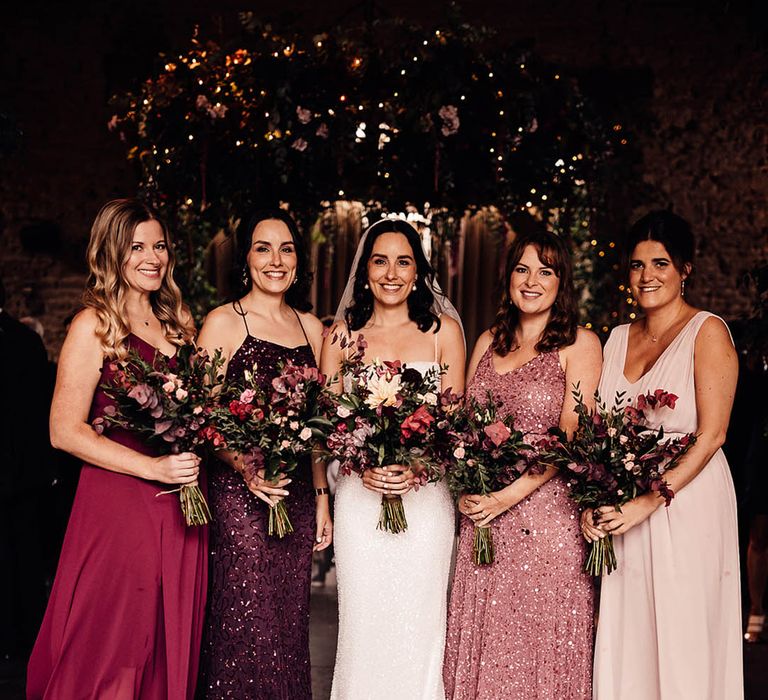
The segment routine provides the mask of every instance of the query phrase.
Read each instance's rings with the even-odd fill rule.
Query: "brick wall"
[[[606,224],[618,231],[650,206],[668,206],[690,220],[700,238],[696,282],[691,291],[693,301],[729,318],[747,311],[752,298],[737,280],[765,254],[768,240],[768,207],[766,76],[768,72],[765,36],[756,33],[764,18],[746,2],[651,0],[516,2],[490,0],[466,13],[470,19],[496,26],[504,39],[530,39],[541,57],[578,69],[610,110],[617,112],[629,137],[636,162],[626,182],[614,183]],[[77,303],[84,282],[83,249],[92,217],[105,199],[134,193],[137,173],[125,162],[120,144],[107,131],[109,95],[145,73],[157,51],[183,41],[195,19],[202,18],[214,29],[230,22],[241,3],[225,0],[214,4],[220,14],[213,17],[206,2],[79,2],[53,7],[38,0],[30,0],[22,6],[4,10],[5,40],[0,49],[0,110],[14,114],[24,132],[19,151],[0,160],[0,272],[9,294],[8,309],[17,316],[35,311],[45,325],[48,350],[55,358],[63,338],[63,319]],[[309,30],[343,14],[351,3],[334,0],[328,3],[283,2]],[[387,11],[430,23],[440,17],[444,4],[427,0],[415,6],[399,0],[385,3]],[[49,239],[22,246],[21,234],[31,227]]]

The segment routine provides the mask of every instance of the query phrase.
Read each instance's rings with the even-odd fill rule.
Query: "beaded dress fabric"
[[[476,566],[472,560],[474,524],[461,515],[460,538],[448,618],[448,633],[444,671],[446,697],[450,700],[583,700],[591,696],[593,612],[593,589],[591,580],[583,571],[585,548],[579,525],[579,513],[569,498],[565,481],[556,475],[528,497],[492,521],[495,561],[490,565]],[[495,369],[490,346],[467,388],[467,395],[484,402],[489,390],[502,405],[501,412],[514,414],[516,428],[522,431],[529,440],[545,434],[548,428],[559,424],[566,386],[557,351],[540,354],[519,368],[500,375]]]
[[[87,464],[83,465],[45,617],[29,662],[26,693],[29,699],[70,700],[77,698],[118,698],[122,700],[155,700],[192,698],[194,694],[205,606],[207,527],[186,527],[177,494],[157,495],[174,487]],[[104,409],[114,403],[101,387],[113,381],[115,364],[105,360],[93,398],[89,421],[104,415]],[[154,449],[137,433],[111,426],[103,433],[112,440],[142,454],[155,455]],[[153,362],[158,350],[132,333],[125,342],[147,362]]]
[[[207,698],[234,698],[238,700],[304,700],[312,697],[309,654],[309,605],[312,551],[315,531],[315,504],[309,460],[293,473],[286,502],[294,532],[281,539],[267,534],[268,506],[249,491],[241,475],[222,462],[215,461],[209,472],[209,504],[212,510],[209,603],[203,644],[201,696]],[[229,361],[226,380],[240,380],[246,370],[254,373],[260,387],[269,388],[282,360],[297,365],[317,366],[310,344],[289,348],[248,335]]]
[[[330,700],[445,700],[441,673],[445,639],[448,583],[455,528],[455,507],[446,486],[442,481],[411,490],[402,497],[409,529],[396,535],[377,529],[382,496],[365,488],[359,474],[339,476],[335,499],[334,545],[337,573],[339,612],[338,646]],[[436,363],[424,361],[406,363],[423,373],[435,367]]]

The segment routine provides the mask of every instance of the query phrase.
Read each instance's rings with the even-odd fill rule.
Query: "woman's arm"
[[[441,318],[441,326],[438,332],[438,345],[440,364],[447,365],[447,370],[441,379],[441,386],[442,390],[450,388],[455,394],[462,394],[465,386],[465,371],[466,356],[465,343],[462,331],[457,321],[443,314]]]
[[[341,368],[343,353],[340,343],[341,338],[345,336],[349,342],[350,339],[342,324],[336,324],[330,330],[324,339],[322,345],[322,350],[320,360],[320,370],[327,378],[330,390],[338,394],[343,392]]]
[[[697,476],[724,443],[734,397],[738,373],[738,359],[726,326],[720,319],[711,317],[703,323],[695,341],[694,366],[695,399],[698,418],[697,441],[674,468],[665,474],[665,479],[675,493],[684,488]],[[665,501],[655,491],[638,497],[623,506],[620,513],[609,506],[596,509],[595,513],[602,529],[613,534],[622,534],[649,517]]]
[[[576,341],[560,353],[565,373],[565,394],[560,419],[560,427],[571,435],[577,424],[577,418],[574,411],[575,403],[571,390],[578,383],[585,397],[593,404],[595,391],[599,380],[602,364],[602,352],[599,340],[595,334],[585,329],[578,329]],[[475,495],[461,497],[460,510],[473,520],[480,527],[487,525],[497,516],[516,505],[553,477],[558,471],[548,466],[541,474],[526,473],[502,490],[484,497]]]
[[[490,330],[485,330],[477,340],[470,358],[469,364],[466,375],[466,384],[468,385],[473,379],[480,361],[482,357],[490,345],[493,339],[493,337]]]
[[[88,422],[91,403],[101,377],[103,358],[101,344],[95,332],[97,321],[96,313],[91,309],[84,309],[74,319],[61,350],[50,418],[50,436],[53,447],[70,453],[88,463],[115,472],[171,484],[183,484],[196,482],[199,470],[199,458],[192,453],[159,457],[147,456],[97,433]]]

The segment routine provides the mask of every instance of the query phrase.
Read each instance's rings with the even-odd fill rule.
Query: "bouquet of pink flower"
[[[185,344],[178,351],[175,357],[169,359],[158,352],[154,363],[150,364],[132,350],[125,361],[114,363],[115,374],[112,383],[103,386],[105,392],[115,403],[105,408],[103,417],[96,418],[91,425],[100,434],[111,424],[142,434],[163,453],[177,454],[189,451],[197,451],[208,445],[221,446],[221,438],[211,423],[212,394],[223,378],[218,374],[223,360],[218,352],[211,359],[204,350]],[[182,511],[187,525],[203,525],[208,523],[211,516],[205,499],[197,483],[158,493],[179,493]]]
[[[231,383],[220,396],[214,411],[214,421],[228,448],[242,454],[247,474],[263,469],[265,481],[277,483],[280,474],[291,474],[302,460],[310,456],[316,441],[322,441],[330,426],[326,415],[331,402],[325,390],[325,378],[315,367],[286,364],[272,381],[270,390],[264,392],[255,381],[253,373],[247,372],[243,383]],[[281,538],[293,532],[285,500],[281,500],[269,509],[268,534]]]
[[[349,356],[342,364],[344,383],[343,392],[335,397],[335,409],[330,415],[333,426],[325,441],[327,452],[339,461],[342,473],[355,472],[362,475],[366,469],[394,464],[414,466],[418,472],[416,486],[441,478],[440,464],[433,455],[434,425],[439,403],[439,382],[444,369],[432,368],[424,374],[398,361],[364,363],[363,358],[367,344],[361,334],[353,344],[344,337],[338,339],[342,348],[349,349]],[[396,534],[407,530],[407,522],[401,496],[383,496],[380,516],[377,528]]]
[[[614,406],[609,410],[596,392],[596,410],[589,411],[577,384],[573,393],[577,403],[578,427],[570,440],[561,429],[550,429],[550,436],[539,444],[541,462],[559,468],[568,478],[571,496],[579,506],[586,508],[614,505],[618,508],[638,496],[651,491],[658,492],[668,507],[674,495],[663,475],[675,466],[696,440],[694,433],[665,439],[664,427],[653,429],[648,426],[646,413],[651,410],[673,410],[678,397],[661,389],[637,397],[634,406],[624,402],[625,392],[617,393]],[[594,576],[601,576],[604,570],[609,574],[618,567],[611,534],[592,544],[584,569]]]
[[[512,416],[500,417],[498,413],[498,405],[489,393],[486,402],[482,403],[470,397],[455,411],[438,422],[440,453],[444,464],[447,484],[454,497],[458,498],[463,494],[487,495],[503,488],[527,472],[538,468],[529,462],[527,452],[531,450],[530,445],[525,444],[523,434],[515,429]],[[484,527],[474,527],[473,560],[477,565],[491,564],[494,560],[494,549],[491,525]]]

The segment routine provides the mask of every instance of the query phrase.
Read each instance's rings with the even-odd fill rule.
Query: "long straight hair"
[[[174,279],[175,257],[166,226],[146,204],[136,199],[116,199],[106,203],[98,213],[92,226],[86,256],[89,268],[89,275],[83,297],[84,306],[94,308],[98,319],[96,334],[100,339],[104,355],[111,359],[124,359],[127,355],[126,339],[131,332],[127,320],[126,298],[129,287],[123,275],[123,267],[130,254],[135,230],[140,223],[156,221],[160,224],[166,240],[168,255],[168,264],[159,290],[150,293],[150,301],[154,314],[160,321],[165,335],[172,344],[180,346],[193,340],[194,332],[191,322],[184,322],[185,314],[180,290]]]
[[[542,263],[552,268],[559,281],[558,293],[550,312],[550,318],[535,348],[540,353],[548,352],[571,345],[575,342],[578,322],[578,310],[574,285],[570,251],[563,239],[547,231],[537,231],[518,236],[509,249],[501,285],[499,305],[491,331],[493,337],[492,346],[495,352],[501,356],[508,354],[513,346],[516,331],[519,325],[520,311],[511,301],[509,290],[511,276],[515,267],[519,263],[527,246],[534,246]]]

